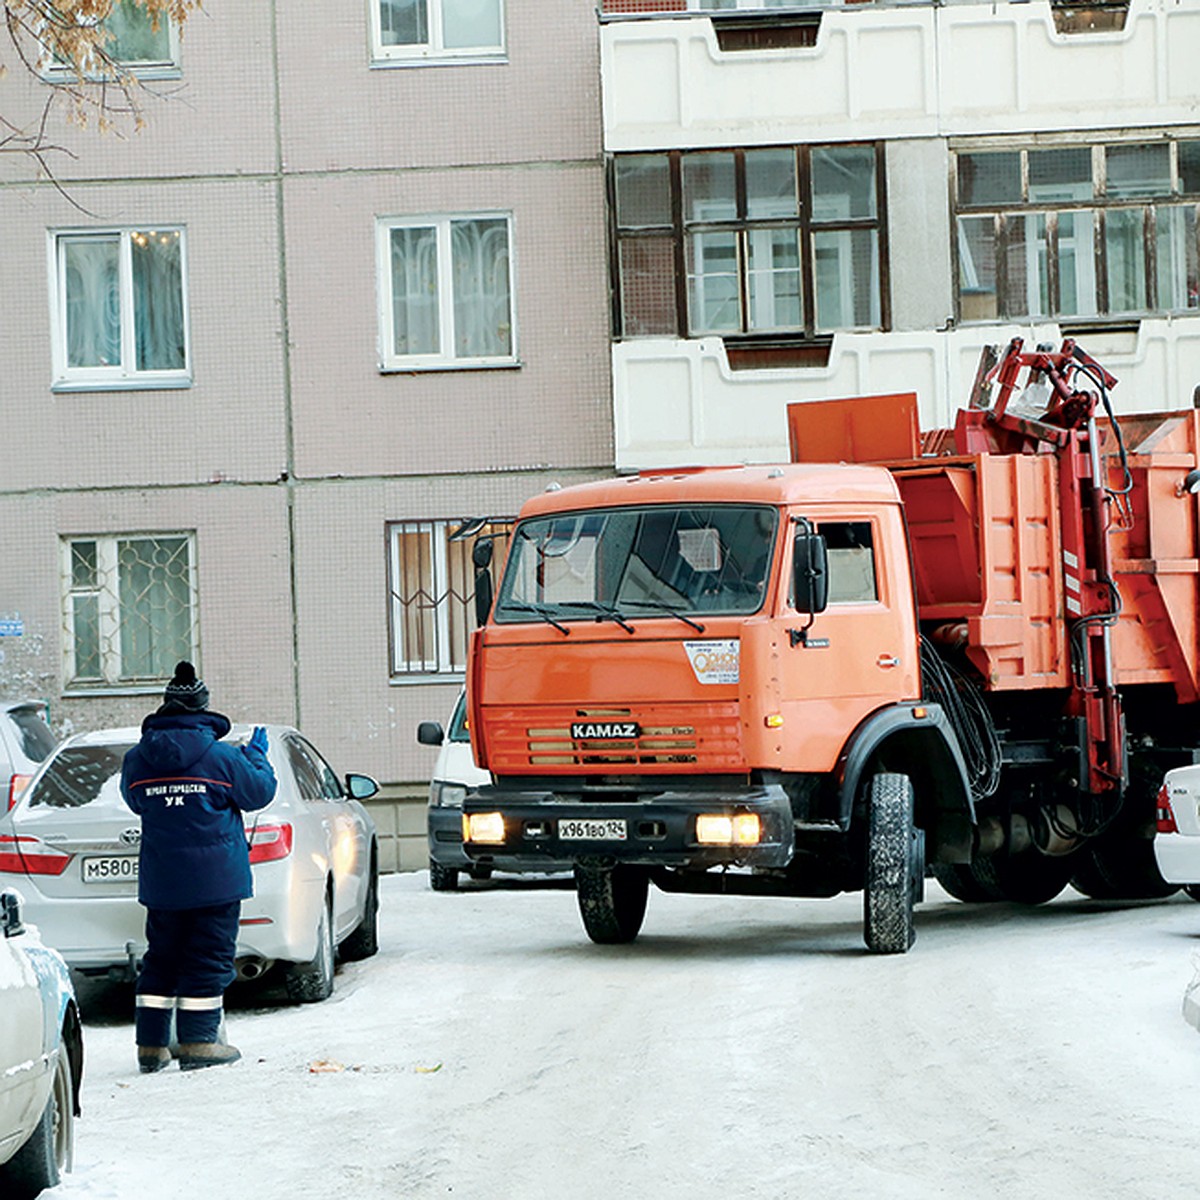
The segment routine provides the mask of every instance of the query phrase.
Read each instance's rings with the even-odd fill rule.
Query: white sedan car
[[[82,1033],[76,1002],[67,968],[61,957],[43,944],[36,929],[24,923],[19,895],[10,889],[0,893],[0,1191],[5,1200],[27,1200],[60,1183],[61,1172],[70,1168],[83,1062]]]
[[[1193,899],[1200,899],[1200,765],[1189,765],[1167,771],[1157,799],[1157,829],[1154,841],[1154,851],[1158,867],[1163,879],[1169,883],[1181,885]]]
[[[254,882],[254,897],[243,902],[237,956],[238,978],[252,980],[279,962],[290,999],[301,1003],[325,999],[333,989],[335,961],[365,959],[377,951],[378,855],[375,824],[361,802],[379,789],[369,775],[349,774],[341,781],[312,744],[293,727],[268,725],[269,759],[279,781],[276,797],[267,808],[244,815]],[[137,727],[81,733],[62,742],[39,770],[12,812],[0,820],[0,881],[19,882],[26,899],[26,913],[70,966],[84,973],[132,979],[144,948],[144,911],[136,900],[140,819],[127,808],[119,792],[123,754],[140,739]],[[253,727],[236,724],[226,740],[238,745],[247,742]]]

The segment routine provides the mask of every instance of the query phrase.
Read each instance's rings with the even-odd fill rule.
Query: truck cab
[[[647,882],[667,890],[826,895],[863,886],[868,850],[866,790],[876,774],[907,796],[892,905],[902,911],[899,951],[911,942],[911,901],[920,890],[925,832],[952,855],[969,853],[969,805],[954,747],[936,707],[922,704],[918,629],[902,507],[894,479],[883,468],[841,465],[740,466],[654,473],[549,492],[530,501],[519,516],[495,599],[472,644],[468,686],[474,752],[496,781],[469,794],[464,805],[464,849],[473,860],[499,869],[532,870],[549,858],[575,862],[584,922],[595,941],[630,940],[640,925]],[[928,807],[917,808],[911,778],[939,773],[952,785],[918,790]]]

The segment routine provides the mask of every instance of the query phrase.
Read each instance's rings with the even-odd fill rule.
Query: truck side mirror
[[[486,623],[493,601],[493,586],[490,568],[493,555],[493,541],[489,538],[478,539],[472,548],[472,560],[475,567],[475,592],[474,596],[476,624],[481,627]]]
[[[806,530],[796,533],[794,541],[792,571],[792,591],[794,606],[799,613],[816,614],[825,610],[828,600],[828,565],[826,541],[822,535]]]

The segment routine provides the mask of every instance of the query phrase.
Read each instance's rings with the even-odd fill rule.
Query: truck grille
[[[495,773],[533,773],[594,768],[598,771],[632,767],[666,770],[685,768],[724,769],[741,762],[739,723],[736,705],[700,705],[650,709],[618,708],[541,709],[489,722],[489,765]],[[636,737],[571,737],[571,725],[582,722],[602,724],[637,723]]]

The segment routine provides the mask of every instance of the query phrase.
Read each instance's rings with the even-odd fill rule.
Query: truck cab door
[[[786,637],[779,650],[780,709],[784,719],[786,770],[827,771],[833,768],[850,734],[869,713],[896,701],[919,698],[918,644],[908,559],[899,512],[815,520],[816,532],[825,539],[828,565],[828,603],[823,611],[814,615],[797,613],[790,593],[785,606]],[[792,578],[790,561],[784,578]]]

